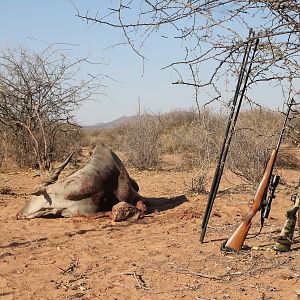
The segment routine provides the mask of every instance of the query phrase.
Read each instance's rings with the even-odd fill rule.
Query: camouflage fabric
[[[294,201],[294,205],[291,210],[287,211],[287,218],[284,225],[279,237],[277,237],[276,241],[277,241],[274,247],[274,250],[282,252],[285,252],[290,251],[293,239],[296,224],[297,216],[297,211],[299,216],[300,198],[300,187],[298,184],[298,189],[297,194],[293,195],[292,198],[293,203]]]

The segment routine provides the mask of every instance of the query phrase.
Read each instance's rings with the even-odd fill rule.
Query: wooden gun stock
[[[241,249],[251,226],[251,221],[252,219],[260,208],[264,197],[265,191],[268,187],[272,173],[273,168],[276,158],[278,150],[274,149],[269,160],[258,188],[251,208],[250,212],[243,216],[242,222],[225,244],[222,250],[229,251],[234,251],[238,252]]]

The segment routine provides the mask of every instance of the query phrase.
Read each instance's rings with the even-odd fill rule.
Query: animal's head
[[[47,201],[47,197],[43,195],[33,195],[31,199],[17,214],[17,219],[28,219],[38,217],[49,214],[53,214],[54,213],[52,208],[50,202]]]
[[[52,206],[52,202],[47,192],[47,187],[51,184],[55,183],[58,178],[60,173],[69,162],[73,154],[73,152],[65,161],[62,165],[55,169],[51,176],[43,181],[39,186],[36,186],[31,194],[32,196],[31,200],[16,214],[17,219],[28,219],[42,216],[50,214],[59,214],[59,210]]]

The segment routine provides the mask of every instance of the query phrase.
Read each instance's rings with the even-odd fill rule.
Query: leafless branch
[[[285,1],[265,0],[238,1],[230,0],[223,1],[217,0],[200,1],[196,0],[122,0],[101,4],[101,11],[95,12],[82,12],[74,6],[77,16],[88,23],[111,27],[117,30],[121,30],[126,40],[135,53],[144,60],[143,47],[149,37],[163,30],[163,37],[180,40],[180,46],[186,48],[185,55],[182,59],[174,58],[173,62],[164,67],[181,66],[191,72],[180,72],[179,80],[175,81],[176,84],[188,85],[197,88],[197,94],[205,93],[209,95],[211,90],[219,92],[211,94],[211,99],[207,99],[205,103],[210,103],[214,99],[218,99],[224,80],[220,80],[224,74],[233,82],[232,76],[237,76],[249,29],[253,28],[256,33],[254,37],[260,39],[258,54],[254,61],[249,83],[250,86],[264,82],[271,82],[274,86],[281,85],[284,93],[296,93],[293,85],[287,84],[290,80],[294,81],[300,76],[298,47],[300,35],[300,5],[298,1],[290,0]],[[229,102],[234,92],[234,87],[229,84],[227,91]],[[205,69],[205,75],[200,71]],[[224,102],[224,92],[221,98]]]
[[[69,59],[65,52],[57,50],[56,45],[48,45],[47,47],[38,52],[31,52],[22,47],[4,49],[0,54],[0,122],[10,129],[14,137],[30,152],[34,151],[38,165],[41,170],[48,170],[53,160],[59,131],[66,133],[78,128],[74,121],[74,113],[76,109],[95,94],[101,86],[99,76],[85,76],[80,80],[79,74],[81,64],[90,62],[85,58],[74,61]]]

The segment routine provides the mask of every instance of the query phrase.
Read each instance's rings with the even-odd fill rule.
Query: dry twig
[[[141,275],[140,275],[135,272],[124,272],[119,274],[124,275],[129,275],[133,276],[136,281],[137,287],[143,289],[148,290],[150,289],[146,284],[144,280],[143,280]]]

